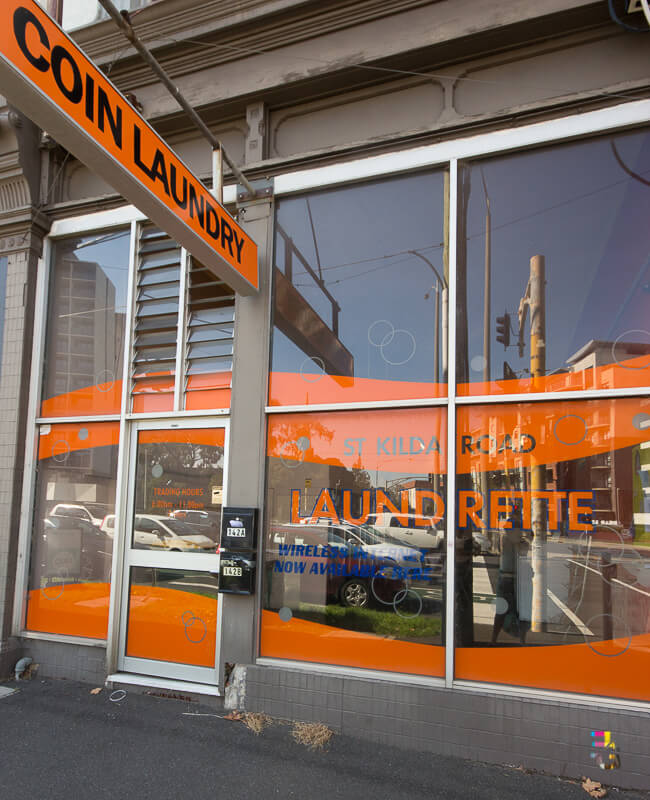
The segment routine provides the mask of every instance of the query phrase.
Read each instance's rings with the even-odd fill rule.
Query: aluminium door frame
[[[222,603],[217,599],[217,611],[214,667],[204,667],[130,656],[126,655],[131,567],[144,566],[215,573],[218,569],[219,556],[210,554],[140,551],[131,547],[131,521],[134,517],[135,499],[135,473],[137,465],[137,441],[139,432],[145,430],[190,430],[199,428],[224,429],[223,499],[227,498],[227,486],[230,422],[227,418],[208,415],[201,417],[166,419],[145,419],[133,420],[127,423],[127,452],[124,462],[126,495],[123,502],[124,514],[119,529],[123,544],[118,592],[120,599],[120,609],[117,636],[117,668],[121,672],[218,686],[218,675],[222,625]]]

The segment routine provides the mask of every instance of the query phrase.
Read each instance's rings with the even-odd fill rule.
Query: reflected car
[[[195,533],[200,533],[218,542],[220,536],[221,514],[219,511],[207,510],[198,510],[179,509],[171,511],[168,517],[179,520],[192,527]]]
[[[420,525],[411,525],[405,526],[401,524],[399,515],[388,513],[374,513],[369,515],[367,522],[363,527],[370,527],[382,535],[389,536],[400,543],[416,548],[428,550],[437,550],[441,548],[444,542],[445,532],[443,527],[436,528],[434,517],[408,515],[409,522],[420,521]]]
[[[391,606],[393,598],[405,588],[405,578],[396,576],[396,570],[400,569],[395,561],[368,552],[343,538],[334,526],[318,525],[272,525],[271,532],[271,545],[267,549],[267,567],[272,573],[277,588],[280,575],[275,570],[276,561],[284,566],[290,561],[293,568],[289,571],[283,570],[282,591],[297,592],[301,602],[322,604],[335,603],[350,607],[364,608],[374,606]],[[293,564],[299,564],[298,570],[294,571]],[[274,580],[269,584],[273,593]],[[305,565],[300,569],[301,561]],[[360,574],[350,574],[355,571]]]
[[[70,517],[87,521],[98,527],[101,525],[102,519],[93,516],[86,506],[79,504],[63,503],[59,503],[54,506],[49,515],[51,517]]]
[[[370,525],[360,526],[346,523],[332,526],[332,531],[347,542],[362,549],[366,552],[395,563],[406,569],[421,568],[424,556],[420,550],[407,546],[387,535],[381,533]]]
[[[174,518],[157,515],[146,515],[136,514],[134,521],[134,546],[149,549],[153,548],[174,551],[189,551],[216,552],[216,541],[208,536],[196,532],[192,526]]]
[[[157,549],[173,551],[208,552],[216,552],[217,545],[214,539],[199,533],[191,526],[177,519],[158,515],[147,515],[137,514],[134,520],[134,549]],[[115,515],[107,515],[101,523],[101,528],[109,537],[114,537]]]

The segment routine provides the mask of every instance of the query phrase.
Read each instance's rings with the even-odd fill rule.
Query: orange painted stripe
[[[217,598],[163,587],[133,585],[131,589],[128,621],[127,656],[209,667],[215,667],[216,638]]]
[[[469,648],[457,648],[455,653],[456,675],[457,679],[524,686],[554,690],[625,698],[642,701],[650,701],[650,685],[647,679],[650,662],[650,632],[630,639],[617,639],[610,642],[597,642],[592,645],[606,655],[599,655],[585,643],[571,645]]]
[[[41,417],[79,416],[119,414],[121,405],[122,381],[116,381],[87,387],[45,399],[41,405]]]
[[[615,400],[607,399],[516,404],[500,404],[459,407],[457,413],[457,469],[459,473],[468,473],[473,470],[500,470],[574,460],[637,445],[650,439],[650,428],[635,427],[634,420],[639,413],[650,413],[650,401],[646,398],[620,398]],[[528,453],[513,453],[511,446],[502,447],[506,433],[516,442],[523,433],[535,438],[535,448]],[[489,434],[492,438],[492,447],[496,452],[482,453],[467,438],[463,444],[463,435],[474,441]],[[485,451],[490,449],[490,440],[484,439],[480,445]],[[469,451],[468,442],[474,452]]]
[[[84,422],[82,423],[64,423],[51,425],[49,433],[39,436],[38,460],[54,457],[62,461],[67,453],[85,449],[118,445],[120,427],[119,422]]]
[[[51,586],[45,589],[31,590],[28,594],[26,629],[30,631],[102,639],[107,639],[110,583],[80,583]]]
[[[445,667],[445,648],[441,646],[401,641],[385,638],[371,634],[351,631],[295,618],[287,622],[281,621],[277,613],[264,610],[262,614],[261,637],[261,656],[338,665],[430,676],[443,676]]]
[[[187,429],[144,430],[138,432],[138,444],[172,443],[191,444],[200,444],[212,446],[224,446],[225,442],[225,432],[223,428],[191,428]]]
[[[307,371],[303,373],[271,372],[269,380],[269,405],[319,404],[384,400],[397,400],[446,397],[447,393],[447,385],[442,383],[397,381],[317,374],[311,374]]]
[[[491,394],[505,394],[560,391],[572,391],[594,389],[631,388],[650,386],[650,355],[646,354],[632,358],[574,372],[544,376],[537,378],[526,378],[485,382],[480,381],[458,384],[457,391],[458,396],[479,396]]]
[[[446,472],[446,410],[439,408],[414,408],[406,410],[377,410],[366,412],[352,411],[284,414],[270,416],[268,431],[268,455],[285,461],[290,464],[303,462],[344,466],[350,469],[382,470],[414,474],[441,473]],[[359,438],[363,439],[360,455],[358,451]],[[440,452],[435,449],[437,442]]]

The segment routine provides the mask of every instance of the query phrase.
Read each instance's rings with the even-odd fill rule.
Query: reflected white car
[[[421,526],[413,527],[408,527],[401,525],[398,515],[387,513],[375,513],[369,515],[367,525],[379,533],[408,546],[429,550],[438,550],[444,542],[445,533],[443,527],[435,528],[435,520],[431,517],[417,516],[409,514],[409,521],[417,519]]]
[[[179,520],[159,515],[144,515],[140,514],[135,516],[134,523],[134,547],[141,549],[159,549],[171,551],[200,552],[216,552],[216,541],[204,535],[195,533],[195,528]],[[100,527],[110,536],[114,536],[115,515],[107,515],[102,522]]]
[[[101,527],[102,519],[93,517],[89,510],[84,506],[80,504],[62,503],[57,503],[48,516],[61,517],[68,517],[85,520],[97,527]]]

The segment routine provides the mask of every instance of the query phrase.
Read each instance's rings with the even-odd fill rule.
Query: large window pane
[[[647,676],[650,662],[650,400],[637,398],[467,407],[458,410],[458,495],[456,587],[456,674],[459,678],[649,700]]]
[[[35,501],[26,625],[28,630],[93,638],[107,638],[109,596],[115,505],[119,423],[81,423],[41,426],[38,453],[39,461]]]
[[[270,418],[268,436],[268,479],[264,563],[264,609],[262,619],[261,653],[270,656],[428,675],[444,674],[443,629],[444,587],[445,411],[441,409],[415,409],[405,411],[345,412],[279,415]]]
[[[130,236],[128,229],[57,241],[53,246],[50,278],[43,389],[42,416],[77,416],[116,413],[120,412]]]
[[[460,169],[457,366],[459,395],[645,386],[650,385],[650,293],[650,227],[646,218],[650,194],[650,133],[643,130],[477,161]],[[485,306],[486,280],[489,284],[490,309]],[[522,313],[522,340],[519,348],[520,309]],[[483,338],[486,321],[488,338]],[[486,259],[490,267],[486,278]]]
[[[133,657],[210,667],[215,665],[218,577],[210,573],[141,567],[131,568],[126,655]]]
[[[446,327],[443,323],[447,312],[446,250],[443,239],[445,179],[442,171],[358,185],[280,200],[277,207],[274,272],[274,328],[269,403],[277,405],[436,397],[446,394]]]
[[[199,553],[215,553],[219,541],[222,507],[225,433],[223,428],[209,429],[145,430],[139,432],[135,484],[135,505],[133,523],[132,546],[137,549]]]

